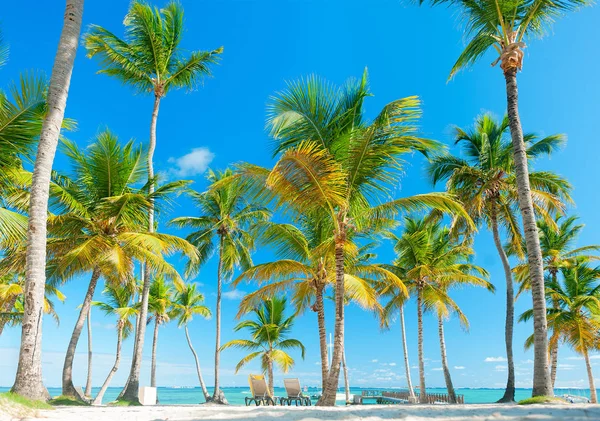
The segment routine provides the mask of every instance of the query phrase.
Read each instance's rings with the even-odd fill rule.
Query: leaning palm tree
[[[43,384],[41,355],[42,325],[42,311],[44,303],[46,259],[46,247],[49,186],[53,162],[63,121],[73,67],[80,34],[83,10],[83,0],[67,0],[63,26],[54,63],[48,92],[47,105],[48,111],[45,116],[41,131],[33,173],[31,188],[27,237],[26,276],[25,293],[27,297],[21,337],[19,360],[12,392],[36,400],[48,400],[50,396]]]
[[[151,318],[154,319],[154,328],[152,348],[151,375],[151,387],[156,387],[156,356],[158,337],[159,327],[164,324],[170,322],[170,315],[172,308],[173,293],[174,293],[172,285],[167,282],[164,277],[158,277],[155,278],[150,288],[149,305],[149,311],[151,314]]]
[[[558,276],[562,268],[569,268],[580,262],[588,262],[592,260],[598,260],[600,257],[590,253],[600,251],[600,245],[593,245],[578,247],[573,246],[584,225],[576,223],[578,218],[574,216],[566,217],[559,216],[553,221],[549,222],[542,220],[538,220],[538,226],[545,271],[550,280],[554,284],[558,282]],[[554,388],[558,363],[558,332],[551,331],[550,339],[551,383]],[[516,279],[520,284],[517,296],[522,292],[530,289],[530,281],[527,263],[521,263],[514,268]],[[548,302],[553,308],[558,308],[558,302],[549,295],[547,290]]]
[[[150,195],[145,188],[140,189],[133,186],[144,174],[145,169],[142,150],[131,142],[121,146],[115,136],[106,131],[99,134],[95,142],[84,151],[72,142],[65,141],[65,151],[73,165],[73,177],[58,176],[52,186],[53,209],[58,214],[49,218],[48,265],[48,279],[54,283],[67,281],[77,274],[88,272],[92,274],[83,303],[70,340],[63,369],[63,395],[78,397],[72,381],[72,368],[76,347],[88,313],[96,286],[101,277],[110,282],[121,282],[132,275],[134,259],[145,260],[148,271],[163,273],[178,280],[179,275],[163,256],[181,250],[193,259],[197,256],[195,248],[183,239],[170,235],[147,232],[145,228],[146,212],[151,203],[165,203],[167,196],[186,184],[185,182],[172,182],[159,188]],[[4,270],[22,270],[25,250],[10,254],[2,263]]]
[[[394,248],[397,254],[397,258],[393,265],[383,265],[403,277],[408,288],[416,293],[417,303],[419,378],[419,398],[421,403],[427,403],[424,364],[423,312],[428,309],[437,308],[439,319],[443,321],[443,317],[448,314],[450,309],[456,313],[461,314],[459,308],[449,295],[445,286],[451,283],[458,285],[470,284],[489,287],[489,283],[481,276],[486,276],[486,272],[479,267],[468,262],[461,261],[464,257],[473,252],[469,244],[456,242],[448,229],[430,218],[418,219],[407,217],[404,224],[404,230],[400,237],[396,237]],[[439,329],[441,352],[445,354],[443,335],[443,330]],[[449,394],[452,394],[451,382],[448,382]],[[444,376],[449,380],[449,374]],[[382,293],[387,293],[383,288]]]
[[[498,122],[489,113],[478,117],[472,129],[455,128],[454,143],[461,146],[463,158],[446,154],[433,158],[428,169],[433,184],[446,180],[448,191],[458,196],[471,216],[478,224],[486,226],[493,234],[494,243],[504,270],[506,290],[505,344],[508,363],[507,384],[504,395],[498,402],[514,402],[515,384],[513,349],[514,305],[513,279],[510,264],[502,240],[500,230],[504,228],[510,249],[519,257],[524,257],[525,248],[517,217],[518,211],[518,191],[511,142],[508,136],[509,122],[507,116]],[[562,212],[564,204],[571,201],[569,194],[570,186],[567,181],[553,173],[546,172],[530,172],[529,177],[536,213],[548,220],[551,213]],[[528,159],[532,161],[542,155],[551,153],[561,146],[564,140],[562,135],[554,135],[539,139],[535,134],[526,134],[525,139]]]
[[[556,333],[558,341],[563,341],[570,345],[575,351],[583,356],[586,364],[592,403],[597,403],[597,394],[588,351],[600,351],[600,267],[592,268],[586,263],[576,263],[574,266],[560,268],[564,279],[562,283],[551,279],[547,282],[546,287],[548,294],[557,304],[556,308],[548,308],[548,319],[550,328]],[[520,321],[527,321],[534,317],[534,310],[528,310],[521,315]],[[525,343],[527,348],[532,345],[534,338],[530,336]]]
[[[218,403],[227,403],[219,385],[221,320],[221,300],[223,281],[231,277],[238,266],[244,270],[252,266],[251,253],[254,247],[254,238],[248,231],[255,223],[266,220],[270,216],[270,212],[265,208],[247,202],[244,185],[236,182],[221,184],[222,180],[231,178],[233,172],[229,169],[222,172],[209,171],[207,179],[211,186],[204,192],[200,193],[191,191],[190,195],[200,212],[200,216],[194,217],[178,217],[171,222],[180,227],[192,228],[197,230],[187,236],[187,240],[197,248],[200,258],[198,264],[189,266],[188,270],[194,272],[198,270],[199,266],[210,258],[216,247],[218,255],[216,317],[215,378],[215,383],[212,401]]]
[[[188,345],[194,357],[199,381],[206,403],[212,400],[202,376],[199,360],[196,352],[193,347],[188,330],[188,325],[192,320],[194,315],[199,315],[207,319],[211,317],[211,312],[209,308],[203,305],[204,297],[197,289],[196,284],[189,284],[185,285],[179,285],[178,290],[174,298],[173,305],[173,316],[177,318],[179,327],[184,327],[186,337]]]
[[[184,10],[178,2],[171,1],[162,10],[138,0],[134,0],[124,20],[125,30],[125,37],[121,39],[103,27],[96,25],[92,25],[89,33],[85,35],[85,45],[88,51],[88,57],[98,57],[103,67],[99,72],[116,78],[124,83],[133,87],[137,93],[152,93],[154,97],[154,104],[150,126],[147,170],[150,194],[154,189],[154,174],[153,159],[156,146],[156,131],[160,102],[170,90],[184,88],[191,90],[210,74],[210,66],[218,61],[222,48],[210,52],[194,51],[186,56],[180,46],[184,27]],[[130,376],[121,396],[128,400],[137,400],[139,380],[145,331],[145,324],[141,323],[137,332]],[[147,315],[148,297],[151,281],[148,273],[144,272],[143,277],[142,305],[139,317],[144,321]],[[148,232],[154,232],[154,209],[151,205],[148,211]]]
[[[335,302],[334,349],[325,389],[317,405],[334,405],[343,351],[344,325],[344,310],[345,250],[349,235],[355,230],[361,231],[362,227],[380,219],[389,220],[401,211],[433,207],[449,213],[466,215],[460,204],[444,193],[432,193],[393,200],[387,195],[401,177],[402,155],[415,150],[424,152],[438,149],[440,144],[418,137],[416,123],[420,114],[418,98],[412,96],[389,103],[373,121],[367,121],[363,114],[363,99],[369,95],[366,71],[361,80],[351,80],[342,88],[336,88],[315,77],[289,84],[288,89],[274,97],[268,123],[276,143],[276,152],[281,152],[278,162],[272,170],[250,165],[240,166],[240,176],[251,179],[254,186],[281,209],[306,214],[320,214],[332,226],[335,262]]]
[[[273,372],[275,364],[285,374],[294,366],[295,360],[286,352],[291,349],[299,349],[304,360],[305,347],[299,340],[288,337],[295,320],[295,314],[285,318],[286,303],[287,299],[275,296],[264,301],[260,306],[253,309],[254,320],[244,320],[234,327],[235,332],[246,328],[250,333],[252,339],[235,339],[224,344],[221,349],[238,348],[250,351],[236,366],[236,373],[243,367],[256,358],[260,358],[262,371],[267,374],[270,393],[274,394],[274,379]]]
[[[104,395],[119,367],[121,358],[122,341],[128,337],[133,331],[133,324],[130,320],[136,316],[139,310],[133,299],[135,294],[135,282],[129,281],[123,285],[117,284],[108,284],[103,292],[107,297],[106,302],[93,302],[92,305],[97,307],[108,316],[117,316],[117,321],[116,325],[117,333],[117,338],[115,362],[103,384],[99,392],[93,401],[93,405],[101,405]]]
[[[537,229],[529,175],[526,148],[518,108],[517,74],[523,65],[525,41],[545,34],[557,18],[581,6],[592,4],[591,0],[573,0],[557,1],[535,0],[429,0],[433,5],[444,4],[455,6],[463,19],[468,44],[458,58],[451,70],[450,77],[454,76],[459,70],[470,66],[483,57],[492,47],[498,54],[493,66],[499,62],[505,78],[508,116],[513,148],[519,203],[525,234],[526,250],[531,277],[533,307],[536,314],[534,318],[534,332],[535,336],[533,396],[546,395],[553,396],[548,367],[548,347],[546,309],[544,290],[543,264]],[[427,0],[418,0],[421,4]]]

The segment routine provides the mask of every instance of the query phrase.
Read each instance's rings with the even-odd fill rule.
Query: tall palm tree
[[[165,277],[155,277],[150,288],[149,305],[149,311],[154,321],[154,328],[152,350],[151,375],[151,387],[156,387],[156,355],[159,327],[163,324],[170,322],[170,315],[172,311],[173,289],[172,285],[166,282]]]
[[[574,247],[575,242],[584,225],[576,223],[578,218],[574,216],[566,217],[558,216],[552,223],[542,220],[537,221],[539,232],[545,271],[547,275],[554,284],[558,282],[558,276],[562,268],[569,268],[580,262],[596,260],[600,257],[589,253],[600,251],[600,245],[592,245],[580,247]],[[550,337],[551,381],[553,388],[555,383],[558,363],[558,332],[553,331]],[[521,263],[514,268],[516,279],[520,284],[517,296],[522,292],[530,289],[530,281],[527,263]],[[555,309],[559,306],[557,301],[548,296],[548,303]]]
[[[74,328],[66,355],[63,370],[63,395],[78,397],[72,381],[72,365],[78,340],[88,313],[98,280],[103,276],[106,281],[118,283],[130,278],[133,271],[134,258],[144,260],[149,270],[180,278],[177,272],[164,258],[164,254],[182,251],[193,259],[196,255],[195,248],[183,239],[170,235],[146,232],[145,225],[146,211],[152,202],[161,203],[168,195],[186,184],[182,182],[173,182],[161,187],[150,195],[145,188],[139,189],[133,186],[143,175],[145,170],[142,150],[131,142],[121,147],[116,136],[107,131],[99,134],[94,142],[84,151],[71,142],[65,140],[65,151],[73,165],[73,179],[58,175],[52,186],[53,207],[59,215],[50,217],[48,226],[51,237],[48,242],[48,277],[52,283],[67,281],[75,275],[86,272],[92,273],[87,292]],[[8,269],[22,265],[24,251],[13,253],[4,261]]]
[[[434,207],[446,212],[465,215],[462,207],[449,196],[442,193],[431,193],[388,201],[387,192],[399,181],[401,164],[400,155],[415,150],[426,152],[439,149],[438,143],[418,138],[416,123],[420,115],[419,102],[416,97],[409,97],[389,103],[373,121],[367,121],[363,114],[363,99],[369,95],[366,71],[360,81],[351,80],[342,88],[337,88],[315,77],[289,84],[287,90],[278,94],[272,101],[268,123],[276,143],[276,152],[281,152],[278,162],[272,170],[249,165],[242,165],[240,175],[251,179],[256,188],[263,191],[268,187],[266,197],[273,199],[279,208],[305,214],[321,214],[333,228],[335,249],[335,305],[334,348],[326,386],[317,405],[334,405],[343,351],[344,325],[344,312],[345,248],[349,233],[382,217],[388,220],[400,211]]]
[[[208,52],[204,51],[194,51],[186,56],[180,46],[184,28],[184,10],[178,2],[171,1],[162,10],[152,6],[143,1],[133,0],[124,21],[126,35],[121,39],[103,27],[96,25],[91,26],[89,33],[85,35],[85,45],[88,51],[88,57],[98,57],[103,67],[99,72],[116,78],[126,84],[132,86],[137,93],[152,93],[154,97],[154,104],[150,123],[147,173],[150,193],[154,190],[154,174],[153,159],[156,146],[156,129],[160,103],[163,97],[172,89],[184,88],[191,90],[210,74],[210,66],[218,61],[222,48]],[[129,400],[137,400],[145,330],[145,323],[140,323],[136,336],[131,371],[126,387],[120,397]],[[148,297],[151,281],[146,270],[143,275],[142,305],[139,318],[144,321],[147,315]],[[148,232],[154,232],[154,209],[152,205],[148,211]]]
[[[556,308],[548,308],[548,319],[550,328],[557,334],[557,341],[563,341],[569,344],[575,351],[583,356],[586,364],[592,403],[597,403],[597,395],[589,355],[590,350],[600,351],[600,267],[592,268],[586,263],[577,263],[569,267],[562,267],[563,283],[557,280],[549,279],[546,285],[549,297],[557,303]],[[534,317],[534,310],[528,310],[521,315],[520,321],[527,321]],[[526,342],[526,347],[531,347],[534,337],[529,337]]]
[[[508,136],[509,122],[507,116],[497,122],[490,113],[478,116],[472,129],[455,128],[454,140],[461,148],[464,158],[448,155],[435,157],[428,168],[431,179],[434,184],[446,179],[448,191],[458,196],[473,219],[492,231],[495,245],[504,270],[506,289],[505,345],[508,363],[507,384],[504,394],[499,402],[513,402],[515,394],[515,383],[513,349],[514,297],[512,272],[500,233],[501,228],[505,229],[508,244],[515,254],[523,258],[526,249],[516,215],[518,211],[518,190],[511,142]],[[571,202],[569,195],[570,185],[566,180],[550,172],[530,172],[529,179],[536,213],[547,219],[551,213],[563,210],[565,202]],[[525,139],[528,159],[532,161],[542,155],[551,153],[561,146],[564,140],[562,135],[554,135],[539,139],[535,134],[526,134]]]
[[[233,173],[229,169],[222,172],[216,172],[209,170],[207,177],[210,187],[203,193],[191,191],[190,196],[200,211],[200,216],[194,217],[178,217],[171,222],[180,227],[192,228],[197,230],[187,236],[187,240],[197,248],[200,256],[199,264],[188,267],[191,272],[198,271],[199,265],[210,259],[216,247],[218,254],[216,320],[215,383],[212,401],[216,403],[227,403],[224,395],[220,389],[219,379],[221,340],[221,301],[223,281],[230,278],[238,266],[244,270],[252,266],[251,253],[254,247],[254,238],[248,231],[255,223],[266,220],[270,216],[270,212],[265,208],[247,202],[244,186],[240,182],[220,183],[224,180],[231,178]]]
[[[534,204],[535,200],[532,196],[528,167],[527,153],[518,108],[517,72],[522,70],[525,44],[529,39],[545,35],[557,18],[581,6],[592,4],[590,0],[567,0],[563,1],[531,0],[430,0],[432,4],[448,4],[456,7],[463,18],[465,33],[468,39],[468,44],[458,58],[450,73],[450,77],[454,76],[458,71],[473,64],[481,58],[492,48],[499,54],[493,65],[499,62],[505,78],[508,116],[513,148],[514,163],[518,190],[518,198],[525,234],[526,249],[532,282],[532,293],[533,307],[536,314],[534,318],[534,336],[535,334],[533,396],[546,395],[553,396],[548,367],[548,347],[546,309],[544,289],[543,262],[536,223]],[[423,4],[425,0],[418,0]]]
[[[430,218],[418,219],[407,217],[404,224],[404,230],[400,237],[396,237],[394,248],[398,256],[393,266],[387,266],[402,276],[409,289],[416,293],[417,303],[419,378],[420,403],[427,403],[424,364],[423,321],[423,310],[437,308],[440,321],[451,310],[458,314],[462,314],[458,306],[447,293],[447,284],[463,285],[467,284],[483,286],[490,288],[490,284],[482,277],[488,274],[481,268],[469,262],[462,261],[465,256],[473,253],[469,243],[456,241],[448,228]],[[444,355],[443,330],[439,330],[441,350]],[[448,381],[449,395],[453,387]]]
[[[197,354],[193,347],[189,334],[188,325],[192,320],[194,315],[199,315],[207,319],[211,317],[211,312],[209,308],[203,305],[204,297],[197,289],[196,284],[189,284],[185,285],[180,285],[173,302],[173,315],[177,318],[179,328],[183,325],[188,345],[194,357],[199,381],[206,402],[209,402],[211,399],[202,376],[200,365]]]
[[[73,66],[79,39],[83,12],[83,0],[67,0],[63,26],[53,67],[47,98],[47,112],[42,126],[32,178],[27,236],[27,254],[25,294],[28,298],[25,302],[25,310],[22,329],[19,359],[12,392],[36,400],[48,400],[50,396],[43,384],[41,356],[42,326],[42,311],[44,303],[46,259],[46,232],[49,189],[52,166],[64,117]]]
[[[120,366],[122,341],[128,337],[133,331],[133,324],[130,320],[137,315],[140,310],[133,300],[135,293],[135,282],[130,282],[123,284],[108,284],[103,292],[107,297],[106,302],[93,302],[92,305],[97,307],[101,310],[108,316],[116,316],[117,320],[116,326],[117,332],[117,340],[115,362],[101,387],[99,392],[93,401],[93,405],[101,405],[105,393],[114,375]]]
[[[326,339],[324,298],[326,289],[335,284],[334,250],[335,245],[330,234],[332,227],[317,217],[305,217],[300,220],[298,227],[293,224],[266,222],[255,225],[255,235],[260,245],[273,248],[279,260],[257,264],[242,273],[231,283],[234,287],[244,280],[256,282],[260,287],[255,291],[248,294],[241,300],[237,317],[241,316],[259,305],[266,299],[278,293],[290,293],[296,316],[308,309],[316,312],[317,316],[323,388],[327,379],[329,368],[328,353]],[[354,256],[351,267],[347,265],[344,283],[347,301],[352,301],[364,308],[373,309],[378,307],[377,296],[370,283],[371,279],[391,278],[387,281],[405,289],[400,280],[392,273],[378,266],[358,259],[362,253],[354,241],[348,241],[346,247],[347,257]]]
[[[266,300],[258,307],[252,309],[255,320],[244,320],[234,327],[235,332],[246,328],[250,333],[252,339],[235,339],[224,344],[221,349],[234,348],[240,348],[251,352],[242,359],[236,366],[236,373],[253,359],[260,358],[262,371],[267,374],[269,391],[274,394],[274,381],[273,370],[275,364],[285,374],[295,365],[294,359],[286,352],[291,349],[299,349],[304,360],[305,347],[299,340],[288,337],[295,320],[295,314],[285,318],[286,303],[287,299],[275,296]]]

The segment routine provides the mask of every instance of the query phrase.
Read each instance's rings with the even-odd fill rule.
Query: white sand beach
[[[522,421],[527,420],[550,421],[571,421],[600,420],[600,407],[582,404],[574,405],[541,405],[527,406],[487,404],[489,405],[466,405],[454,406],[432,405],[390,406],[363,406],[326,408],[308,407],[253,407],[196,405],[190,406],[122,407],[59,407],[54,410],[42,410],[33,418],[26,418],[26,420],[95,421],[173,421],[216,420],[241,421],[245,420],[286,421],[348,420],[381,421],[385,420],[422,421],[426,420],[449,421]]]

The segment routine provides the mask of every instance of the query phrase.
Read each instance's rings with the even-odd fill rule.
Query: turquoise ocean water
[[[189,404],[198,404],[204,401],[200,388],[175,388],[159,387],[158,392],[159,404],[164,405]],[[465,403],[469,404],[482,403],[493,403],[502,397],[503,393],[503,389],[476,389],[458,388],[455,393],[465,395]],[[231,405],[244,405],[244,398],[250,394],[249,388],[241,387],[227,387],[222,389]],[[555,389],[555,395],[559,396],[566,394],[589,397],[589,389]],[[112,387],[107,390],[104,399],[104,404],[115,400],[121,389],[120,387]],[[516,389],[516,401],[531,397],[531,389]],[[342,388],[338,392],[338,404],[344,405],[344,392]],[[59,396],[61,391],[60,388],[49,388],[49,393],[53,396]],[[442,388],[427,389],[429,393],[446,393],[446,390]],[[285,395],[285,389],[275,387],[275,395],[280,396]],[[314,388],[309,388],[306,394],[309,395],[317,394],[320,389]],[[361,394],[362,388],[351,388],[351,394]],[[93,395],[98,394],[99,388],[93,388]],[[7,392],[9,388],[0,388],[0,392]],[[210,387],[209,391],[212,395],[212,390]],[[384,390],[394,390],[392,389],[381,389]],[[373,390],[371,387],[366,389]]]

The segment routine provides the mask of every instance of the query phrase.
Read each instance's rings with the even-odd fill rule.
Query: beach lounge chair
[[[284,379],[284,385],[286,390],[287,396],[280,399],[283,406],[286,402],[289,407],[293,401],[297,405],[295,406],[302,405],[311,406],[311,400],[309,396],[303,396],[300,384],[299,379],[295,378],[289,379]]]
[[[253,401],[257,406],[261,405],[271,405],[275,406],[276,402],[269,392],[267,384],[263,375],[254,375],[250,374],[248,379],[252,396],[250,397],[245,397],[245,403],[248,407]]]

